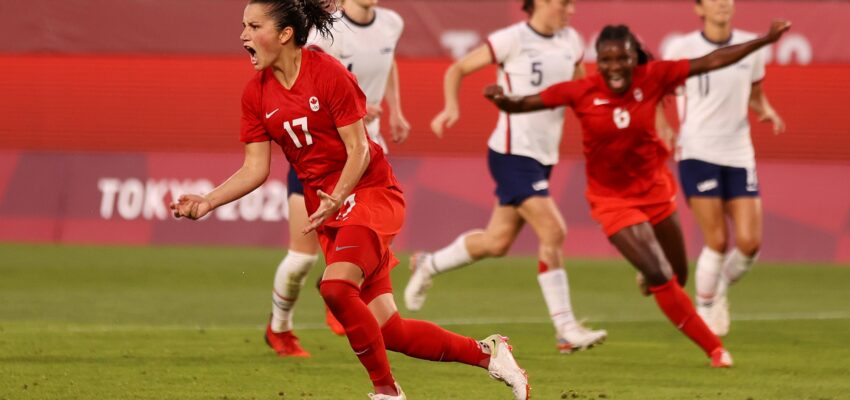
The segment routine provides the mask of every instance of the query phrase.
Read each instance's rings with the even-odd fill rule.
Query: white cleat
[[[575,328],[561,332],[557,336],[557,349],[563,354],[569,354],[576,351],[586,350],[604,342],[607,337],[607,330],[592,330],[577,324]]]
[[[384,394],[378,394],[368,393],[368,397],[373,400],[406,400],[406,396],[398,383],[394,383],[399,394],[397,396],[393,396]]]
[[[433,253],[426,253],[420,252],[414,254],[410,260],[410,266],[412,273],[404,292],[404,299],[406,308],[411,311],[419,311],[425,303],[427,290],[432,286],[432,277],[429,266],[433,261]]]
[[[725,336],[729,333],[730,325],[729,303],[725,294],[715,298],[715,299],[711,309],[707,323],[711,331],[716,335],[721,337]]]
[[[480,342],[490,348],[490,361],[488,367],[489,374],[492,378],[502,382],[511,387],[515,400],[528,400],[530,397],[530,388],[526,371],[519,366],[513,356],[512,352],[512,348],[507,342],[508,338],[495,333]]]

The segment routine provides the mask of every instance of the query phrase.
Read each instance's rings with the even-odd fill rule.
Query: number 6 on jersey
[[[307,122],[307,117],[301,117],[293,120],[291,125],[289,121],[285,121],[283,126],[293,141],[293,142],[297,148],[302,148],[303,146],[301,142],[292,128],[292,125],[299,126],[304,134],[305,138],[305,142],[307,146],[312,145],[313,143],[312,135],[309,132]]]
[[[618,107],[613,110],[613,119],[615,124],[619,129],[623,129],[627,128],[630,124],[630,113],[625,109]]]

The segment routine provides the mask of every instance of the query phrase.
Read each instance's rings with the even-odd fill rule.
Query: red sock
[[[650,287],[650,291],[654,294],[655,300],[670,321],[680,330],[698,345],[710,356],[712,351],[723,346],[720,339],[710,331],[704,322],[697,314],[689,297],[678,284],[675,276],[664,284],[658,286]]]
[[[486,368],[489,362],[490,355],[483,352],[477,341],[446,330],[430,322],[410,319],[402,319],[397,312],[385,323],[381,329],[387,350],[399,352],[412,357],[433,361],[450,362],[457,362]]]
[[[352,282],[345,280],[323,280],[320,285],[320,292],[330,310],[343,326],[351,346],[361,363],[367,370],[377,392],[389,391],[389,395],[395,393],[395,382],[391,372],[381,331],[373,315],[360,298],[360,289]]]

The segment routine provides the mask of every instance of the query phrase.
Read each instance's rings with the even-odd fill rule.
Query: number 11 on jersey
[[[312,136],[309,132],[307,122],[307,117],[301,117],[293,120],[291,125],[289,121],[285,121],[283,125],[284,129],[286,130],[293,142],[298,149],[304,147],[296,134],[293,130],[292,126],[300,126],[303,133],[305,137],[305,142],[307,146],[313,145],[313,140]]]

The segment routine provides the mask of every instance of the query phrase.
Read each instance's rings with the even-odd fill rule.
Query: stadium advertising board
[[[287,215],[285,179],[286,163],[277,157],[270,180],[261,188],[237,202],[220,208],[200,223],[172,219],[166,204],[182,193],[207,191],[225,178],[242,163],[240,154],[112,153],[71,153],[2,151],[0,160],[0,241],[28,242],[124,244],[185,244],[270,246],[283,248],[288,239],[285,221]],[[765,218],[764,259],[850,262],[850,185],[835,185],[850,176],[850,165],[813,165],[768,162],[760,164],[760,179],[764,196]],[[405,226],[395,243],[396,249],[409,251],[440,246],[446,237],[487,222],[493,203],[493,184],[486,177],[486,163],[483,158],[395,157],[391,161],[404,189],[409,209]],[[584,197],[584,171],[581,161],[567,159],[555,169],[549,186],[568,224],[566,251],[571,257],[608,257],[616,254],[590,216]],[[681,213],[685,235],[692,255],[701,247],[700,236],[689,212]],[[530,232],[523,232],[514,248],[517,253],[528,254],[535,252],[536,243]],[[679,199],[680,211],[687,207]]]

